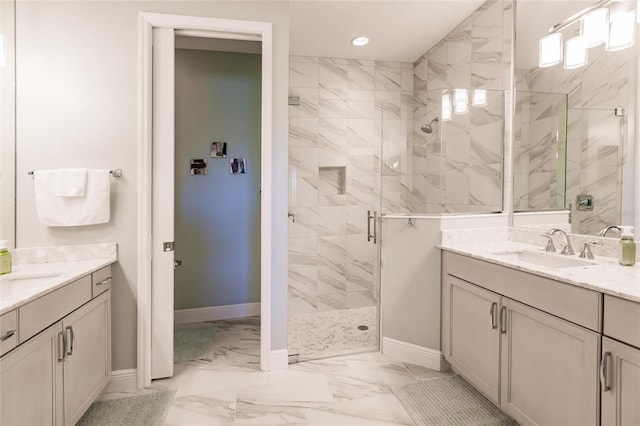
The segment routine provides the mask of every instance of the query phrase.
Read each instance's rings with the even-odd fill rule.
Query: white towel
[[[110,219],[110,170],[89,170],[87,174],[85,197],[60,197],[56,195],[56,170],[34,170],[34,185],[36,208],[40,221],[47,226],[75,226],[107,223]]]
[[[57,196],[68,197],[84,197],[86,192],[87,176],[87,168],[79,168],[77,169],[58,169],[55,177],[56,187],[55,186]]]

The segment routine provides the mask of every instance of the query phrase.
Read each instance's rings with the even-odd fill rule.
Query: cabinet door
[[[500,296],[494,293],[448,275],[445,278],[445,290],[443,312],[446,317],[444,333],[446,334],[445,357],[463,377],[495,403],[499,403],[499,346],[498,313],[500,301]]]
[[[605,426],[614,425],[618,426],[635,425],[640,425],[640,350],[603,336],[602,349],[603,357],[601,367],[601,387],[602,417],[601,424]]]
[[[596,425],[598,421],[598,405],[599,385],[598,381],[599,335],[591,331],[507,298],[502,298],[505,310],[501,316],[502,345],[501,366],[501,405],[504,411],[512,416],[521,424],[556,425]]]
[[[63,355],[64,347],[61,323],[57,323],[45,330],[0,359],[0,425],[50,425],[62,423],[62,400],[63,396],[62,385]]]
[[[72,425],[76,423],[82,415],[107,384],[111,377],[110,318],[110,291],[106,291],[93,300],[63,319],[63,328],[67,338],[66,357],[64,365],[64,423]]]

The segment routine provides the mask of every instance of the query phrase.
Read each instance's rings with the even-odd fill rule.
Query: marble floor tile
[[[391,391],[390,386],[409,383],[449,374],[433,371],[417,365],[401,363],[376,351],[313,360],[290,365],[287,370],[264,372],[259,370],[260,328],[258,317],[215,322],[218,326],[209,352],[216,355],[210,360],[193,361],[175,364],[173,378],[154,380],[150,388],[131,392],[105,393],[100,396],[101,400],[117,398],[175,388],[176,393],[165,420],[165,425],[303,425],[312,426],[365,425],[369,426],[412,425],[411,420]]]

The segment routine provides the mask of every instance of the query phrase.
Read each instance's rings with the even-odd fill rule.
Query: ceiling
[[[327,0],[290,0],[290,54],[294,55],[413,62],[433,46],[481,5],[484,0]],[[364,34],[371,39],[366,47],[355,48],[350,43],[351,39]]]
[[[433,46],[486,1],[480,0],[290,0],[290,54],[295,55],[413,62]],[[598,1],[594,0],[517,0],[516,10],[517,20],[516,55],[517,67],[528,69],[537,66],[539,38],[551,27]],[[360,35],[367,35],[371,40],[368,46],[357,48],[352,46],[349,40]]]

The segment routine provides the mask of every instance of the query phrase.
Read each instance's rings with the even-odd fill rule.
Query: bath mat
[[[208,359],[208,353],[209,347],[213,339],[217,326],[213,324],[206,324],[201,326],[191,327],[183,327],[174,329],[174,363],[178,363],[188,361],[202,359]]]
[[[405,385],[392,387],[392,391],[417,426],[435,425],[518,425],[515,421],[501,411],[493,404],[458,375],[452,375],[418,382]]]
[[[111,400],[101,401],[93,403],[75,426],[127,426],[131,425],[142,426],[151,426],[162,425],[174,396],[175,390],[159,391],[159,392]]]

